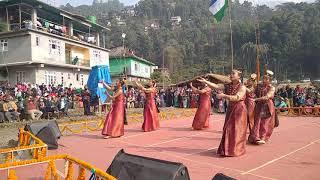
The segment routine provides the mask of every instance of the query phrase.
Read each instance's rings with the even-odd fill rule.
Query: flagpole
[[[231,10],[231,6],[232,0],[228,0],[229,6],[228,10],[229,14],[229,19],[230,33],[230,37],[231,53],[231,65],[233,71],[234,68],[234,56],[233,37],[232,22]]]

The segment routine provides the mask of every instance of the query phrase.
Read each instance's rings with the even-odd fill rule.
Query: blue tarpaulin
[[[104,65],[102,66],[94,66],[91,71],[89,76],[87,84],[88,88],[92,94],[96,94],[100,99],[101,104],[102,103],[105,103],[107,99],[106,90],[106,88],[104,87],[99,87],[99,83],[102,79],[103,80],[108,84],[110,84],[112,83],[109,70],[109,66]]]

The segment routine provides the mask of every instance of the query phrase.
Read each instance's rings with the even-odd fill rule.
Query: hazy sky
[[[74,6],[80,5],[83,4],[92,4],[92,0],[44,0],[42,1],[47,2],[51,4],[52,4],[54,1],[57,6],[67,4],[65,3],[69,3],[68,2]],[[248,0],[255,3],[264,4],[266,2],[272,2],[273,5],[275,1],[277,3],[288,2],[312,2],[316,0]],[[132,5],[136,4],[139,0],[120,0],[120,2],[124,3],[126,5]],[[245,0],[240,0],[240,2],[243,2]],[[210,0],[208,0],[209,3]]]

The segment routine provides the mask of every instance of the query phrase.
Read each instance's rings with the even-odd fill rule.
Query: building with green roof
[[[122,77],[126,77],[128,81],[145,81],[149,79],[150,79],[151,75],[157,67],[155,64],[143,58],[137,56],[132,52],[122,47],[117,47],[119,48],[115,48],[111,49],[109,62],[110,66],[110,72],[113,82],[117,79]]]

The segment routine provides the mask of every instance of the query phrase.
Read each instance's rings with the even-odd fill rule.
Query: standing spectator
[[[4,104],[2,92],[0,92],[1,93],[0,96],[0,123],[2,123],[6,120],[5,119],[3,108],[3,104]]]
[[[289,106],[287,107],[293,107],[293,98],[294,90],[289,86],[291,85],[287,85],[286,88],[286,92],[288,101],[287,105]]]
[[[91,111],[90,110],[90,93],[88,89],[87,90],[87,86],[85,86],[84,91],[82,93],[82,98],[84,110],[84,115],[92,115]]]

